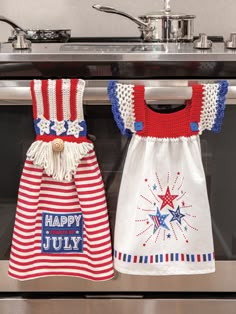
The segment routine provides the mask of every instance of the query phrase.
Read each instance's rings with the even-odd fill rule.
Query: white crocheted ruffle
[[[125,129],[127,129],[134,133],[134,127],[135,118],[134,107],[134,94],[133,96],[134,90],[133,92],[134,85],[128,84],[123,84],[117,83],[116,86],[116,93],[119,105],[119,111],[124,123]]]
[[[211,130],[214,124],[216,118],[217,110],[217,104],[219,89],[219,84],[203,84],[203,101],[201,113],[200,117],[199,130],[200,135],[205,130]]]

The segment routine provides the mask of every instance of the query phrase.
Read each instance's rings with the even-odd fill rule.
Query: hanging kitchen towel
[[[9,276],[22,280],[54,275],[75,276],[97,281],[111,279],[113,275],[113,267],[109,226],[106,202],[103,184],[93,145],[86,137],[87,131],[83,113],[83,95],[85,83],[82,79],[63,79],[59,80],[35,80],[31,82],[31,90],[36,140],[29,149],[21,177],[9,267]]]
[[[125,274],[154,275],[200,274],[215,272],[215,264],[211,220],[205,177],[202,161],[199,135],[206,129],[219,133],[224,114],[225,98],[228,85],[225,80],[215,84],[192,85],[192,98],[184,107],[167,112],[158,112],[153,110],[146,105],[144,97],[144,86],[129,85],[111,81],[108,90],[115,121],[123,134],[132,134],[132,138],[129,146],[124,168],[119,195],[115,227],[114,250],[114,265],[117,270]]]

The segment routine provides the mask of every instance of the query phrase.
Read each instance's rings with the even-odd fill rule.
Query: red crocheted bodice
[[[192,85],[193,90],[192,99],[186,102],[186,106],[182,109],[178,111],[170,113],[163,113],[157,112],[148,107],[145,101],[144,96],[144,86],[134,86],[134,102],[135,120],[143,123],[143,127],[142,130],[135,132],[141,136],[146,136],[162,138],[174,138],[183,136],[187,137],[198,134],[199,132],[198,128],[192,127],[198,125],[200,121],[201,108],[202,102],[202,91],[203,87],[200,85]]]

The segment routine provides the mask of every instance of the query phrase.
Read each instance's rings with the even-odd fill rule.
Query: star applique
[[[171,222],[176,220],[176,221],[180,222],[178,223],[181,224],[181,219],[186,216],[180,212],[180,208],[178,205],[178,209],[177,207],[176,211],[170,210],[169,208],[169,211],[172,215]]]
[[[50,134],[50,120],[48,120],[43,117],[39,119],[41,120],[37,123],[38,128],[39,126],[40,131],[40,135],[42,135],[46,133],[46,134]]]
[[[68,126],[67,135],[74,135],[77,139],[79,136],[80,131],[82,131],[84,130],[84,128],[80,126],[78,120],[74,121],[68,121]]]
[[[59,121],[55,120],[54,123],[54,125],[50,128],[56,132],[56,135],[60,135],[66,131],[65,124],[65,122],[63,121]]]
[[[169,230],[168,226],[166,225],[165,220],[169,214],[164,214],[163,216],[157,207],[157,211],[155,215],[149,215],[149,216],[154,223],[153,235],[156,232],[159,227],[165,228],[165,229]]]
[[[173,201],[174,199],[178,197],[178,195],[171,195],[169,187],[167,187],[165,195],[158,195],[162,200],[162,204],[160,210],[161,210],[167,205],[168,205],[172,208],[174,208]]]

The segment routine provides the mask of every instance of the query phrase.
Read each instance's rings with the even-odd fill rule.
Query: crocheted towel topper
[[[33,161],[34,165],[44,168],[47,175],[51,176],[56,180],[63,180],[71,181],[72,177],[75,172],[79,162],[93,147],[92,143],[86,138],[87,132],[86,122],[84,121],[83,108],[83,95],[85,84],[84,80],[72,79],[63,79],[59,80],[35,80],[31,82],[31,89],[33,108],[34,123],[36,134],[36,140],[27,152],[27,157]]]
[[[112,258],[110,232],[104,188],[100,171],[92,144],[86,137],[87,132],[83,112],[82,99],[85,84],[83,80],[71,79],[61,80],[36,80],[31,83],[31,88],[33,103],[34,124],[37,136],[35,141],[28,150],[27,155],[20,182],[14,230],[9,265],[9,276],[16,279],[23,280],[54,275],[76,276],[92,280],[107,280],[112,278],[114,274]]]

